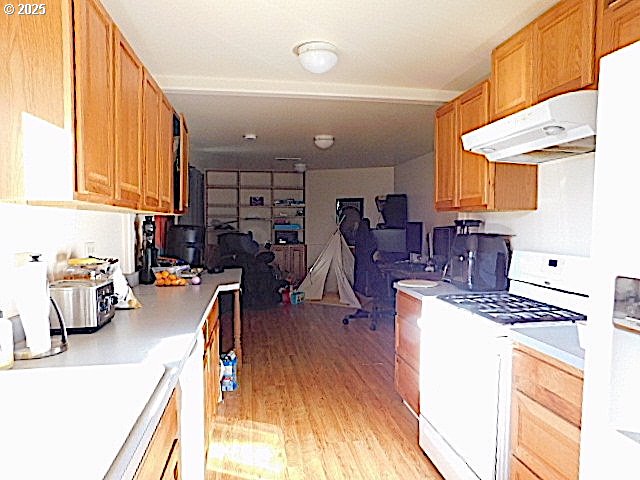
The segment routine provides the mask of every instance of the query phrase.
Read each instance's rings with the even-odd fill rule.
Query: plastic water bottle
[[[237,376],[237,358],[233,350],[226,354],[222,355],[223,373],[221,383],[221,391],[232,391],[238,389]]]

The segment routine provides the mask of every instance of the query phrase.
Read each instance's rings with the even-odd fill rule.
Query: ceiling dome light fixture
[[[304,68],[310,72],[318,74],[326,73],[336,65],[338,58],[335,46],[330,43],[321,41],[311,41],[300,44],[293,50],[298,56],[300,62]]]
[[[335,138],[331,135],[325,134],[321,134],[314,136],[314,142],[317,147],[324,150],[330,148],[334,143]]]
[[[252,133],[245,133],[247,134],[243,134],[242,137],[243,139],[249,141],[253,141],[257,139],[257,135]]]

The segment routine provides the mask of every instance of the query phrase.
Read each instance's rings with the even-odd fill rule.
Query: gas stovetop
[[[453,294],[437,296],[442,300],[502,324],[528,323],[535,322],[586,320],[586,316],[576,312],[505,292],[489,292],[485,293]]]

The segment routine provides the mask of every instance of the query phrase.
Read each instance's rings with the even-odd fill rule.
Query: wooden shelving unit
[[[280,225],[297,225],[298,228],[289,230],[297,233],[297,239],[300,244],[304,244],[305,212],[305,172],[244,171],[240,170],[212,170],[205,170],[206,190],[207,243],[211,245],[217,244],[217,232],[213,227],[221,223],[227,223],[242,232],[252,232],[256,241],[261,244],[268,242],[276,244],[276,232]]]

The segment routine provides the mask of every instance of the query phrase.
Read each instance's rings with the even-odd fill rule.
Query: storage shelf
[[[242,191],[242,189],[247,190],[271,190],[272,188],[271,186],[267,185],[254,185],[248,184],[246,185],[239,185],[239,187]]]
[[[273,228],[276,222],[286,220],[304,227],[306,203],[296,204],[273,204],[277,200],[281,201],[290,199],[305,202],[305,173],[290,171],[259,171],[211,169],[205,171],[207,202],[207,225],[213,220],[222,221],[228,219],[237,221],[240,231],[253,230],[259,243],[268,241],[274,244],[277,232],[298,232],[298,240],[304,245],[304,229],[288,230],[277,230]],[[263,197],[264,205],[253,205],[246,203],[250,196]],[[217,209],[230,209],[220,215],[210,211]],[[304,215],[294,215],[296,210]],[[253,217],[246,214],[255,214],[259,216]],[[288,215],[279,215],[286,212]]]
[[[210,207],[216,207],[233,208],[237,208],[238,206],[238,204],[226,203],[207,203],[207,206]]]

